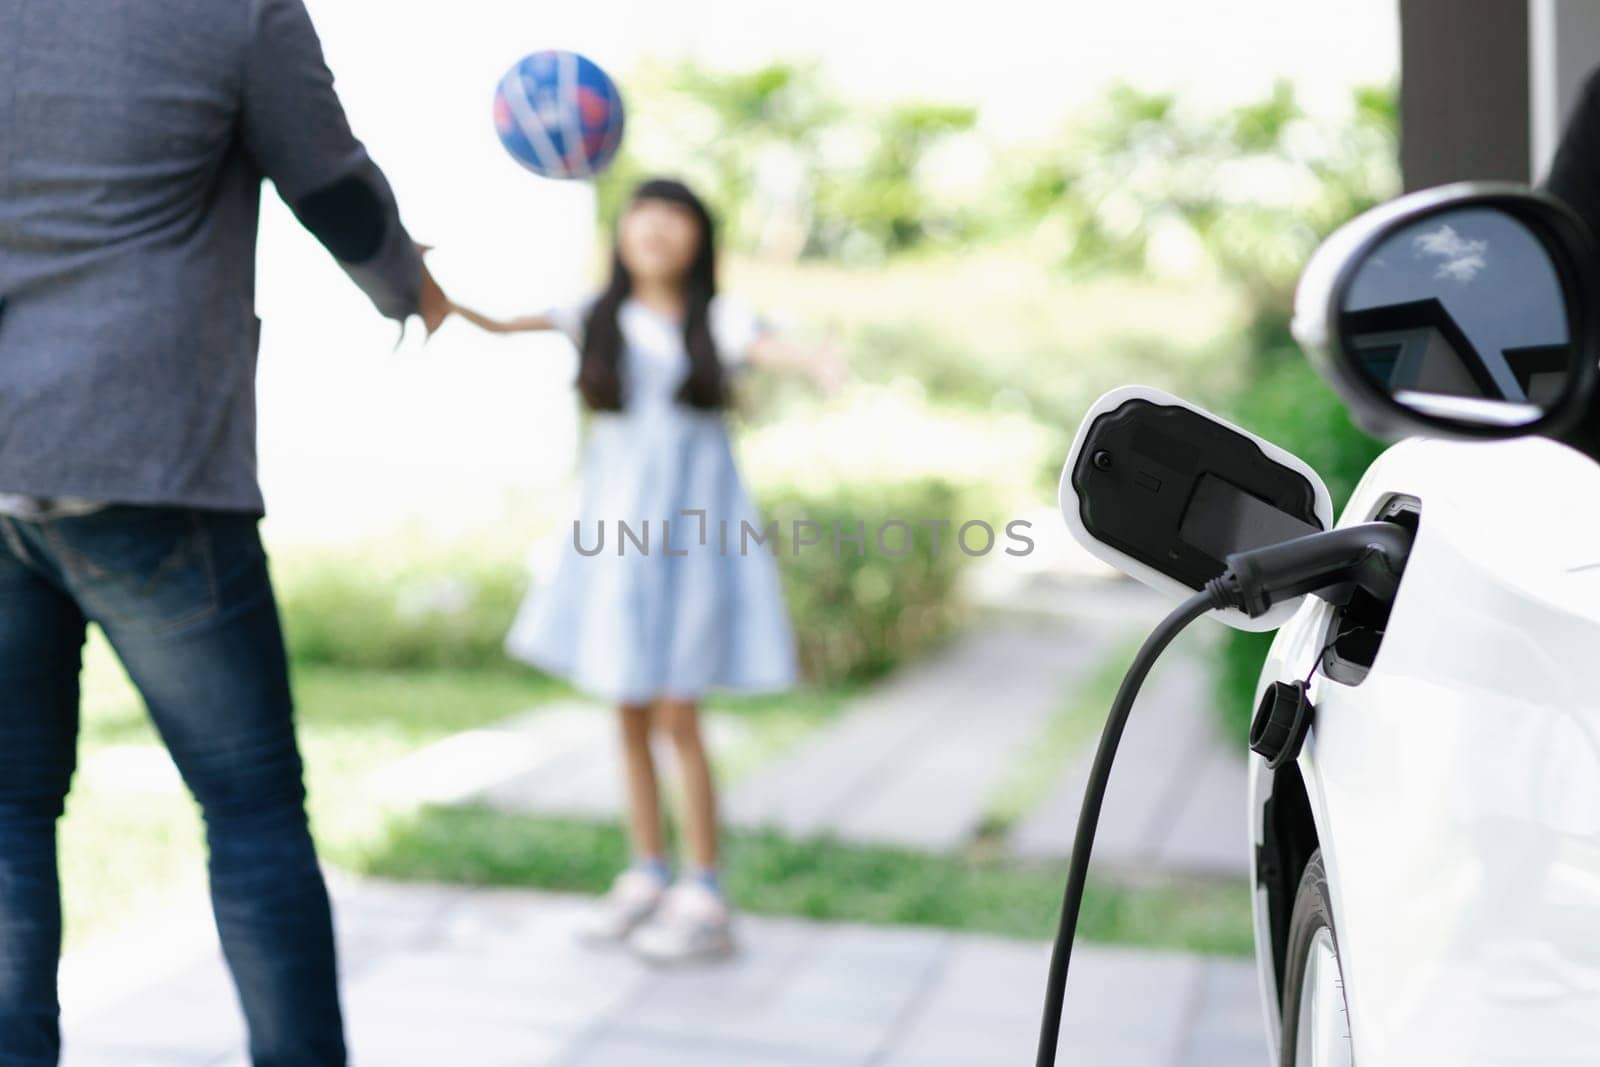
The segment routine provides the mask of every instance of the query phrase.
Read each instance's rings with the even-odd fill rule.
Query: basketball
[[[537,174],[551,179],[577,179],[596,175],[609,165],[621,144],[625,110],[616,84],[598,65],[576,52],[552,50],[533,53],[515,64],[501,79],[494,96],[494,121],[501,143],[518,163]]]

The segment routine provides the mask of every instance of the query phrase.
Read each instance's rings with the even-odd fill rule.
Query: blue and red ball
[[[515,64],[500,81],[494,97],[494,122],[502,144],[519,164],[541,176],[558,179],[586,178],[597,174],[609,166],[621,143],[624,126],[624,109],[621,96],[613,80],[596,64],[576,52],[552,50],[533,53]]]

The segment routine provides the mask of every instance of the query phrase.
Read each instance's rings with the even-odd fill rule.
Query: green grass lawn
[[[1059,911],[1066,864],[1026,864],[850,845],[828,840],[793,842],[769,833],[726,833],[724,878],[731,896],[750,912],[875,923],[915,924],[1039,939],[1051,937]],[[591,893],[603,891],[629,854],[621,828],[585,822],[510,814],[482,807],[426,808],[389,826],[383,846],[369,854],[362,872],[385,877],[482,885],[521,886]],[[1249,896],[1245,883],[1191,882],[1135,887],[1090,881],[1078,929],[1087,940],[1244,955],[1252,949]]]
[[[369,774],[434,741],[506,718],[544,700],[571,695],[563,686],[527,672],[436,669],[404,672],[319,667],[296,670],[299,724],[307,763],[311,818],[325,858],[346,870],[385,877],[588,892],[602,891],[628,856],[624,834],[614,826],[519,816],[474,807],[420,810],[377,801],[367,788]],[[790,842],[769,834],[730,833],[726,845],[727,881],[734,898],[753,912],[879,923],[911,923],[1036,938],[1049,937],[1056,917],[1065,865],[1019,864],[981,855],[946,857],[823,841]],[[196,807],[182,791],[135,789],[96,769],[129,754],[144,765],[164,759],[138,700],[102,642],[89,646],[80,773],[61,831],[64,899],[69,945],[163,903],[174,886],[203,878],[203,847]],[[1092,882],[1080,929],[1091,940],[1234,953],[1249,951],[1249,898],[1244,884],[1192,883],[1134,887]],[[712,707],[745,718],[755,739],[742,753],[752,766],[837,713],[849,691],[813,691],[777,698],[719,700]],[[1097,676],[1067,706],[1051,754],[1081,739],[1086,708],[1103,686]],[[1022,767],[1013,806],[1032,793],[1045,771]],[[737,777],[751,766],[724,766],[724,777]]]
[[[412,813],[372,798],[366,779],[373,772],[436,740],[501,720],[550,699],[572,695],[565,686],[528,671],[431,669],[414,671],[359,670],[304,665],[295,670],[298,724],[307,767],[310,815],[323,855],[334,864],[360,870],[371,853],[386,849],[391,824]],[[117,767],[159,768],[166,761],[142,704],[104,642],[96,634],[86,652],[79,774],[60,830],[63,895],[68,941],[75,944],[164,901],[173,885],[204,878],[204,851],[197,809],[185,792],[131,786]],[[750,739],[722,771],[730,777],[791,742],[836,711],[850,690],[806,691],[781,697],[718,699],[711,707],[747,719]]]
[[[95,639],[87,651],[79,773],[60,832],[64,908],[68,940],[73,944],[162,901],[174,883],[202,878],[204,854],[197,808],[184,792],[131,788],[114,773],[97,773],[102,768],[131,761],[143,767],[164,760],[141,703],[101,640]],[[307,764],[311,815],[318,837],[330,859],[355,852],[379,835],[394,813],[370,802],[364,791],[365,775],[432,741],[507,717],[566,690],[532,673],[447,671],[404,672],[356,671],[321,667],[299,669],[295,676],[301,738]]]

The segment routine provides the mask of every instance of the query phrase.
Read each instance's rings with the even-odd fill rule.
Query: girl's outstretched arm
[[[749,348],[749,362],[755,366],[798,373],[809,379],[819,391],[829,395],[837,392],[849,377],[848,366],[838,346],[831,341],[818,344],[803,344],[777,334],[767,333],[758,338]]]
[[[518,317],[506,320],[496,319],[458,304],[453,304],[452,309],[463,318],[485,330],[496,333],[534,332],[557,329],[556,325],[545,315],[540,314]]]

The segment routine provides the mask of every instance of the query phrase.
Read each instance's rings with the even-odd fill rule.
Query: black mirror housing
[[[1572,211],[1551,196],[1509,183],[1461,183],[1411,194],[1374,209],[1346,224],[1320,247],[1303,274],[1296,296],[1293,332],[1321,374],[1344,399],[1358,423],[1377,436],[1391,438],[1413,434],[1474,439],[1503,439],[1528,435],[1562,438],[1587,414],[1597,386],[1600,324],[1588,300],[1595,281],[1594,250],[1586,227]]]

